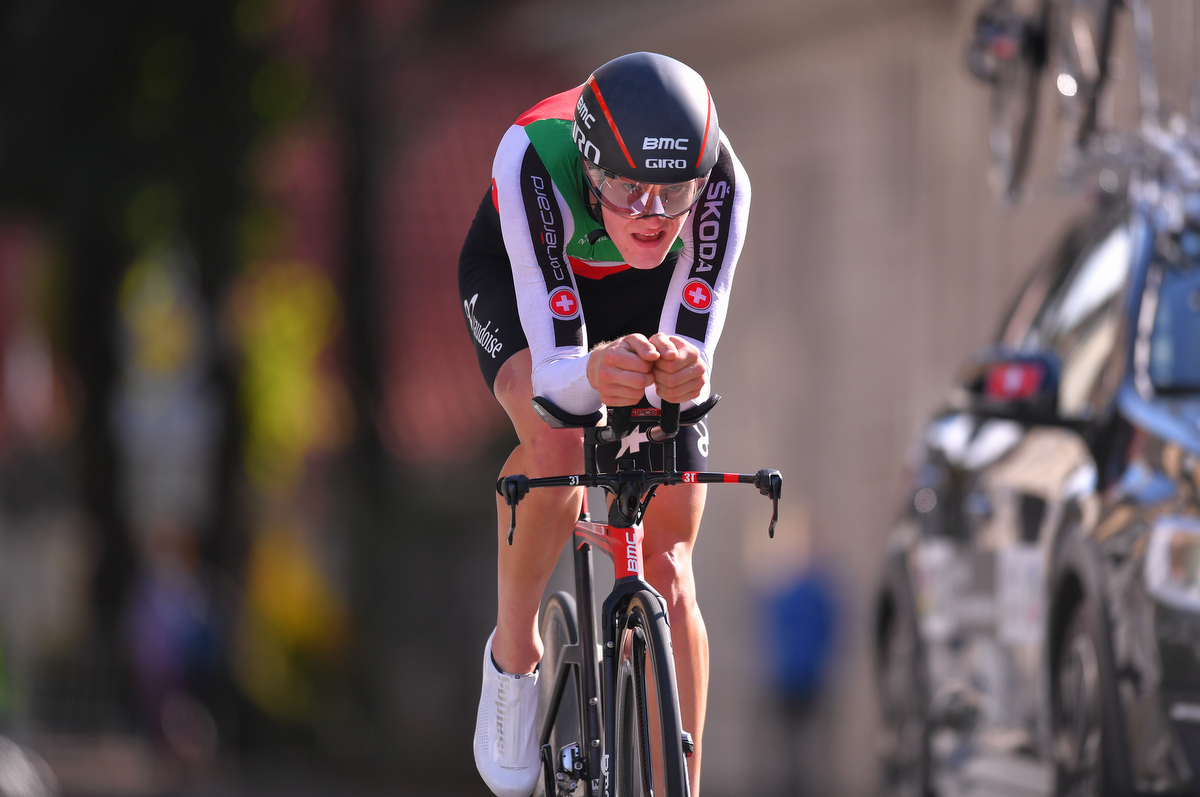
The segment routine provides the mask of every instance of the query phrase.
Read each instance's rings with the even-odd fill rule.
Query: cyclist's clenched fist
[[[680,337],[659,332],[650,338],[649,343],[657,350],[658,357],[652,361],[654,382],[659,397],[666,401],[681,403],[696,398],[702,393],[707,381],[707,367],[695,345]]]
[[[657,333],[648,339],[637,332],[613,341],[597,345],[589,355],[588,382],[599,392],[602,402],[608,406],[629,406],[639,402],[650,385],[655,385],[659,397],[664,400],[680,403],[696,398],[703,390],[707,381],[707,368],[695,345],[677,336]]]
[[[644,395],[646,388],[655,383],[652,364],[660,358],[659,350],[644,335],[634,333],[612,341],[599,344],[589,354],[587,373],[589,384],[599,392],[601,401],[609,407],[636,405]]]

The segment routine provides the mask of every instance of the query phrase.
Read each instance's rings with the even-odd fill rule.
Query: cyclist
[[[732,278],[743,241],[750,199],[749,181],[721,130],[705,80],[684,64],[663,55],[636,52],[603,64],[580,86],[548,98],[522,115],[503,137],[494,160],[491,189],[479,208],[460,257],[459,285],[465,315],[484,377],[514,425],[519,441],[501,475],[524,473],[532,477],[582,472],[581,435],[577,430],[552,430],[530,407],[533,395],[545,395],[570,414],[587,415],[604,406],[657,405],[664,399],[685,405],[708,398],[712,356],[723,327]],[[508,545],[509,509],[499,498],[498,623],[484,650],[482,690],[475,739],[475,762],[486,784],[500,797],[528,797],[541,773],[535,723],[540,642],[536,624],[541,596],[581,508],[582,489],[534,490],[520,503],[516,537]],[[668,601],[684,730],[692,733],[696,750],[689,763],[692,794],[698,794],[708,674],[708,639],[696,599],[691,558],[705,501],[704,485],[660,487],[645,516],[645,577]],[[638,433],[597,451],[599,466],[611,469],[619,459],[635,458],[643,469],[661,469],[661,450]],[[707,425],[683,429],[676,443],[679,470],[706,470],[708,445]]]

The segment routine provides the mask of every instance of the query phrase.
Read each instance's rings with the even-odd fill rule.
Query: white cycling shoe
[[[536,726],[538,671],[520,676],[501,672],[491,656],[493,631],[486,644],[483,661],[483,687],[478,711],[474,748],[475,761],[479,772],[486,784],[497,797],[530,797],[541,774],[541,765]]]

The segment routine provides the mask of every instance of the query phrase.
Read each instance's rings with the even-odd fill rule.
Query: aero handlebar
[[[721,398],[715,394],[707,400],[682,414],[678,404],[663,402],[662,411],[621,407],[610,410],[609,425],[599,427],[595,425],[603,416],[598,412],[588,416],[575,416],[564,412],[550,401],[540,396],[533,399],[534,410],[554,428],[584,428],[584,474],[536,478],[519,475],[500,477],[495,487],[512,511],[508,540],[511,546],[516,524],[516,506],[530,489],[545,487],[599,487],[636,509],[628,518],[633,524],[638,522],[658,485],[727,483],[753,484],[761,494],[772,499],[773,512],[768,532],[773,537],[778,515],[778,504],[782,489],[782,476],[777,469],[762,469],[754,474],[714,472],[676,471],[674,440],[681,425],[692,425],[704,417]],[[651,472],[620,466],[616,473],[599,473],[596,467],[595,446],[619,441],[633,431],[634,424],[647,422],[655,418],[659,422],[646,433],[649,440],[664,444],[664,467],[662,472]]]

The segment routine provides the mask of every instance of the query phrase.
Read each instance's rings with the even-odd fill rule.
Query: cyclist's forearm
[[[566,412],[577,415],[587,415],[599,409],[602,403],[599,392],[589,384],[587,373],[588,356],[584,354],[579,356],[567,356],[547,359],[534,365],[532,376],[533,394],[547,397]]]

